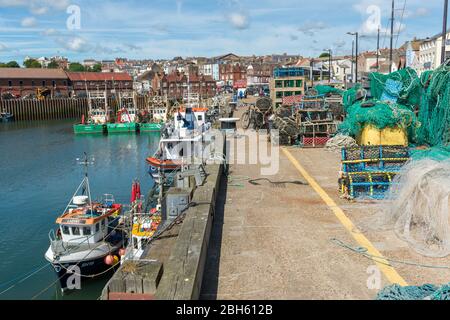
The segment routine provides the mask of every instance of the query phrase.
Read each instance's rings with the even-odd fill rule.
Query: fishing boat
[[[160,175],[164,174],[165,176],[175,174],[185,164],[190,164],[199,159],[202,159],[204,142],[209,139],[209,131],[211,127],[211,123],[207,122],[206,117],[208,109],[199,107],[199,102],[198,95],[191,95],[188,89],[187,103],[176,111],[177,113],[172,122],[166,124],[162,132],[162,138],[159,144],[159,148],[153,156],[147,158],[146,160],[149,165],[149,173],[157,183]]]
[[[122,256],[122,263],[126,260],[135,260],[141,258],[147,246],[155,235],[162,222],[161,211],[153,207],[149,209],[141,197],[140,185],[138,181],[134,181],[132,186],[131,209],[131,240],[126,248],[124,256]]]
[[[120,133],[134,133],[138,131],[139,127],[138,123],[136,121],[137,113],[137,109],[133,108],[123,108],[118,111],[117,116],[117,123],[107,123],[107,130],[109,134]]]
[[[137,123],[138,113],[138,109],[134,106],[136,106],[135,96],[133,93],[133,103],[124,107],[123,106],[123,100],[121,95],[119,91],[119,110],[117,113],[117,121],[114,123],[107,123],[107,130],[109,134],[120,133],[136,133],[139,129],[139,124]]]
[[[4,110],[0,113],[0,122],[13,122],[14,120],[14,116],[13,114],[6,111],[6,109],[2,109]]]
[[[91,95],[87,88],[87,83],[86,86],[86,91],[88,99],[88,105],[89,109],[87,118],[86,120],[85,115],[82,116],[81,123],[73,125],[74,133],[77,134],[102,134],[106,133],[106,125],[109,119],[108,112],[108,106],[106,88],[105,89],[105,98],[104,96],[105,105],[104,109],[102,108],[93,108],[92,103]]]
[[[121,218],[122,205],[115,203],[113,195],[105,195],[102,201],[98,202],[92,201],[88,175],[86,170],[85,176],[68,203],[62,215],[57,218],[56,223],[60,226],[55,230],[49,232],[50,245],[45,255],[46,260],[51,263],[58,277],[62,291],[78,289],[77,285],[85,278],[94,278],[102,275],[115,268],[119,261],[119,252],[124,246],[124,235],[118,228]],[[88,162],[86,157],[84,162],[87,166]]]

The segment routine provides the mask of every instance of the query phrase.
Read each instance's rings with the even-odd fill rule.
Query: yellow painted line
[[[367,248],[367,253],[373,256],[380,257],[376,259],[372,259],[390,282],[393,284],[397,284],[403,286],[407,286],[407,283],[389,263],[382,255],[364,235],[364,234],[360,232],[352,222],[345,214],[344,212],[326,192],[322,188],[315,180],[300,164],[287,149],[283,147],[282,151],[295,167],[307,181],[309,184],[322,199],[333,212],[338,219],[345,228],[353,237],[361,247]]]

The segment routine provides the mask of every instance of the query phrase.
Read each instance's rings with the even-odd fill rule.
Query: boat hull
[[[137,123],[115,123],[113,124],[107,124],[107,130],[108,134],[121,133],[136,133],[139,127]]]
[[[141,123],[140,126],[140,132],[160,132],[163,127],[163,124],[159,123]]]
[[[163,173],[166,177],[172,175],[174,175],[179,169],[180,171],[181,166],[179,163],[169,160],[161,161],[161,160],[157,158],[150,157],[146,160],[149,165],[149,171],[148,171],[151,177],[156,181],[160,178],[159,177],[160,173]]]
[[[0,122],[14,122],[15,118],[14,120],[14,115],[3,115],[2,117],[1,115]]]
[[[106,132],[106,127],[105,125],[97,124],[84,124],[86,125],[80,124],[73,126],[74,132],[76,134],[102,134]]]
[[[76,287],[78,274],[82,276],[79,283],[82,283],[83,280],[90,279],[86,277],[90,277],[95,278],[107,273],[107,272],[112,271],[120,265],[120,263],[113,267],[108,265],[104,262],[106,256],[80,262],[66,263],[52,263],[52,265],[60,283],[61,290],[65,292],[76,289],[81,289]],[[117,252],[112,253],[117,255]]]

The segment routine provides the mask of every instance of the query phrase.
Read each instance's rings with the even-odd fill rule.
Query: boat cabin
[[[90,114],[90,119],[93,123],[98,124],[106,124],[108,120],[108,116],[106,110],[102,109],[93,109]]]
[[[148,243],[149,240],[153,237],[159,226],[161,222],[161,216],[152,214],[140,214],[133,217],[132,239],[131,243],[132,247],[133,257],[138,258],[143,254],[145,247]]]
[[[119,117],[118,117],[121,123],[131,123],[136,122],[138,114],[138,110],[135,108],[125,108],[119,111]]]
[[[70,204],[67,212],[57,219],[56,223],[60,225],[58,232],[58,235],[64,243],[83,244],[94,244],[104,239],[109,233],[109,228],[112,222],[117,219],[117,215],[119,215],[121,210],[121,205],[115,204],[110,199],[106,199],[103,203],[94,203],[90,204],[88,196],[74,196],[71,206]]]

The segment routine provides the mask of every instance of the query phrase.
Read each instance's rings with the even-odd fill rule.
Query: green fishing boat
[[[139,125],[136,123],[133,122],[129,123],[108,123],[107,126],[107,130],[108,134],[121,133],[135,133],[138,131]]]
[[[160,132],[163,127],[163,123],[140,123],[139,125],[141,134],[142,133],[145,132]]]
[[[75,134],[104,134],[106,131],[106,125],[102,124],[74,124],[73,129]]]
[[[102,134],[106,133],[106,124],[109,118],[108,112],[107,95],[105,88],[105,103],[104,108],[97,106],[94,109],[92,98],[90,93],[87,88],[87,83],[85,82],[87,98],[88,98],[88,112],[87,119],[85,119],[85,115],[82,116],[81,123],[75,124],[73,127],[74,132],[76,135],[87,134]]]

